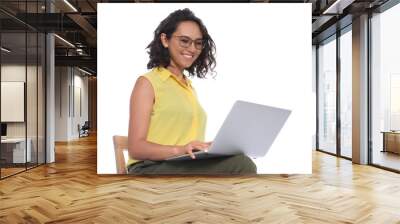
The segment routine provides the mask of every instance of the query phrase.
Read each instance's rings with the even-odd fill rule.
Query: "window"
[[[372,163],[381,166],[396,170],[400,170],[400,132],[398,132],[400,129],[400,64],[398,60],[400,57],[400,34],[398,31],[398,26],[400,19],[400,6],[399,4],[379,14],[375,14],[371,19],[371,37],[372,43],[371,56],[372,60],[371,83],[371,118],[372,122],[371,126],[372,148]]]
[[[336,153],[336,83],[336,36],[333,36],[323,44],[319,45],[318,52],[318,115],[318,149],[332,153]]]
[[[352,37],[351,26],[348,26],[342,33],[340,37],[340,123],[341,121],[340,128],[340,151],[342,156],[350,158],[352,157]]]

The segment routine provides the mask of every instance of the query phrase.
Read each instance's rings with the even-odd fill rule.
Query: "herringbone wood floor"
[[[400,175],[372,167],[355,165],[348,161],[318,152],[313,152],[313,175],[270,175],[242,178],[202,177],[156,177],[158,178],[119,176],[115,175],[101,176],[96,175],[96,137],[91,137],[66,144],[56,144],[56,163],[40,167],[4,180],[0,181],[0,223],[179,223],[330,223],[400,223]]]

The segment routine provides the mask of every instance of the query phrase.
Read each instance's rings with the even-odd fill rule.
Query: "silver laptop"
[[[236,101],[208,150],[208,152],[200,151],[194,152],[195,158],[200,159],[240,154],[244,154],[253,158],[261,157],[265,156],[274,141],[288,118],[291,112],[290,110],[263,105],[242,101]],[[191,160],[192,159],[189,154],[179,156],[170,158],[166,161]]]

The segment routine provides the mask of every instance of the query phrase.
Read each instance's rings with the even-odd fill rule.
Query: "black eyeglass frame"
[[[174,35],[171,37],[175,37],[179,38],[179,45],[184,48],[189,48],[194,42],[194,47],[198,50],[203,50],[205,46],[205,39],[196,39],[194,40],[187,36],[178,35]],[[182,40],[183,38],[187,40],[189,42],[185,43]],[[200,45],[196,44],[196,41],[201,41],[201,43]]]

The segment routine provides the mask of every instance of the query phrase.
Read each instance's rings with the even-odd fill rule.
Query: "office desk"
[[[385,131],[380,133],[383,133],[383,152],[390,152],[400,154],[400,132],[398,131],[395,132],[391,131]]]
[[[25,152],[25,138],[7,138],[5,139],[1,139],[1,156],[4,161],[5,159],[5,163],[21,163],[30,162],[31,160],[31,145],[32,143],[30,138],[27,138],[27,142],[26,153]]]

